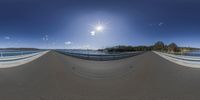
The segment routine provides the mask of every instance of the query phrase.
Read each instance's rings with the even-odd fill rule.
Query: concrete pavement
[[[16,67],[4,69],[0,69],[0,100],[200,100],[200,69],[195,69],[178,65],[166,60],[152,52],[148,52],[137,56],[125,59],[108,62],[103,62],[89,61],[75,58],[67,56],[51,51],[43,56],[29,63]],[[97,69],[102,66],[103,68]],[[118,66],[123,65],[125,66]]]

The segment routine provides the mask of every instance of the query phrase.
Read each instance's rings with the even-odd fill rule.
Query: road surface
[[[10,68],[4,69],[0,69],[0,100],[200,100],[200,69],[191,68],[178,65],[166,60],[152,52],[148,52],[134,57],[121,60],[117,60],[109,64],[105,65],[110,62],[97,62],[87,61],[70,57],[51,51],[43,56],[34,61],[21,66]],[[108,71],[101,68],[99,72],[97,67],[106,64],[102,67],[108,66]],[[87,74],[87,72],[90,72],[94,70],[94,74]],[[126,66],[121,66],[121,68],[117,65],[119,64],[123,65],[124,62]],[[92,64],[95,69],[90,69]],[[121,72],[120,75],[117,75],[117,71]],[[127,68],[127,64],[131,64]],[[112,65],[111,68],[107,65]],[[113,65],[116,65],[116,69]],[[127,70],[129,67],[130,71]],[[105,71],[105,76],[103,75]],[[84,68],[85,65],[86,71]]]

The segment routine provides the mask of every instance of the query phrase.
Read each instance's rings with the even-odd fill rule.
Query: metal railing
[[[31,54],[36,53],[41,51],[0,51],[0,58],[11,57],[18,56],[22,56],[27,54]]]
[[[172,58],[181,60],[190,61],[200,62],[200,56],[198,57],[199,56],[194,56],[182,55],[178,55],[166,53],[158,52],[161,54]]]
[[[154,53],[155,53],[164,58],[165,58],[165,59],[180,65],[194,68],[200,68],[200,57],[193,56],[189,56],[177,55],[165,53],[159,52],[154,51]]]
[[[142,52],[134,52],[120,53],[108,54],[110,53],[106,54],[91,54],[87,53],[89,54],[75,53],[66,51],[62,51],[58,50],[56,51],[62,54],[74,57],[88,60],[103,61],[112,60],[116,60],[126,58],[135,56],[144,53]]]

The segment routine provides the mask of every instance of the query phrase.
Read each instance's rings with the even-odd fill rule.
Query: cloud
[[[161,26],[165,23],[162,22],[161,21],[158,25],[159,26]]]
[[[66,45],[71,45],[73,43],[70,41],[68,41],[63,43]]]
[[[8,40],[12,39],[8,36],[4,37],[4,39]]]
[[[160,26],[158,27],[160,27],[164,25],[164,22],[160,22],[158,23],[150,23],[149,26],[154,27]]]

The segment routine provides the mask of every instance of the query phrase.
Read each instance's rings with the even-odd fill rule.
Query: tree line
[[[109,47],[104,49],[100,49],[100,51],[115,52],[124,52],[139,51],[153,51],[151,50],[166,52],[174,53],[175,52],[181,52],[185,50],[193,50],[197,48],[182,47],[178,47],[176,43],[171,43],[168,45],[164,44],[164,42],[160,41],[156,42],[154,45],[148,46],[132,46],[118,45],[119,46]]]

